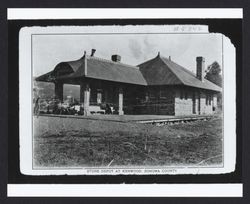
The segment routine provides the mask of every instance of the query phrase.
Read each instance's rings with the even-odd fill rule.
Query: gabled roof
[[[57,65],[54,70],[36,78],[37,81],[45,81],[49,82],[58,79],[70,79],[84,77],[104,80],[124,83],[142,85],[184,85],[204,89],[216,91],[220,92],[221,88],[215,84],[205,79],[202,81],[196,78],[195,74],[194,74],[183,67],[168,59],[158,55],[157,57],[147,61],[137,66],[131,66],[120,62],[116,62],[95,57],[88,56],[84,56],[79,59],[74,61],[62,62]],[[59,73],[61,70],[61,74]]]
[[[143,76],[138,67],[128,65],[120,62],[116,62],[95,57],[86,56],[86,61],[87,69],[85,66],[85,56],[78,60],[60,63],[56,66],[57,70],[58,70],[67,64],[67,66],[71,67],[72,73],[56,77],[57,79],[72,78],[86,77],[91,78],[111,81],[125,83],[143,85],[147,85],[147,83]],[[37,78],[37,80],[42,79],[48,78],[47,74],[41,76]],[[49,73],[53,76],[53,71]]]
[[[195,77],[197,76],[190,71],[189,71],[185,68],[166,58],[162,57],[159,54],[157,57],[143,63],[139,65],[138,66],[149,86],[150,85],[184,85],[198,88],[216,91],[221,91],[221,88],[215,84],[205,79],[202,81]]]
[[[94,57],[89,57],[87,60],[87,77],[106,80],[120,82],[126,83],[143,85],[147,85],[147,83],[143,76],[138,67],[132,66],[118,62],[114,62],[110,60],[106,60]]]

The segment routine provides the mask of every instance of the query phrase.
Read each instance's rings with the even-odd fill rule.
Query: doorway
[[[192,100],[192,113],[195,114],[196,114],[196,95],[197,94],[193,93]]]
[[[201,112],[201,95],[202,94],[198,93],[198,113],[200,116]]]

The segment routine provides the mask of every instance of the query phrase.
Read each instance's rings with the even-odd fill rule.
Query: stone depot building
[[[116,106],[120,115],[125,114],[173,115],[192,115],[211,114],[217,109],[217,94],[221,92],[221,88],[213,83],[205,79],[205,59],[202,57],[196,57],[196,75],[173,61],[169,58],[162,57],[159,52],[156,57],[136,66],[133,66],[122,63],[120,55],[112,55],[110,60],[99,58],[94,56],[94,50],[92,50],[92,55],[87,55],[85,51],[84,56],[77,60],[73,61],[61,62],[50,72],[36,78],[36,81],[51,82],[55,83],[55,95],[58,99],[63,100],[63,85],[66,84],[80,85],[80,102],[83,106],[85,110],[85,114],[89,114],[88,110],[93,106],[97,106],[104,103]]]

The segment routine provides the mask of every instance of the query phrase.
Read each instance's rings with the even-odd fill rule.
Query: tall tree
[[[210,81],[221,87],[222,87],[222,78],[221,71],[222,71],[220,66],[218,62],[216,61],[214,62],[210,65],[208,67],[206,71],[206,73],[205,78]]]

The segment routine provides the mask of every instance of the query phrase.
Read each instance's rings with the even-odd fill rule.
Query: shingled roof
[[[195,74],[185,68],[166,58],[159,55],[157,57],[143,63],[139,65],[138,66],[145,79],[146,80],[148,85],[184,85],[203,89],[216,91],[220,92],[221,88],[215,84],[205,79],[202,81],[197,78]]]
[[[87,77],[106,80],[120,82],[134,84],[143,85],[147,85],[147,83],[143,76],[138,67],[132,66],[118,62],[114,62],[110,60],[105,60],[98,58],[94,57],[90,57],[87,61]]]
[[[46,81],[47,78],[52,78],[53,74],[58,79],[75,78],[84,77],[104,80],[117,82],[133,84],[142,85],[147,85],[147,83],[143,76],[138,67],[125,64],[120,62],[116,62],[95,57],[90,56],[86,56],[86,64],[85,61],[85,56],[78,60],[59,63],[54,70],[59,70],[63,67],[68,67],[68,70],[71,70],[71,72],[67,74],[60,76],[56,76],[55,72],[50,72],[35,79],[40,81]]]
[[[203,89],[216,91],[220,92],[221,88],[213,83],[205,79],[202,81],[197,78],[193,73],[189,71],[185,68],[166,58],[159,55],[158,56],[141,64],[137,66],[132,66],[122,63],[90,56],[84,56],[79,59],[74,61],[62,62],[57,65],[54,70],[36,78],[37,81],[52,81],[56,79],[70,79],[84,77],[97,79],[118,82],[131,84],[144,85],[184,85]],[[65,70],[59,75],[56,73],[61,70]]]

